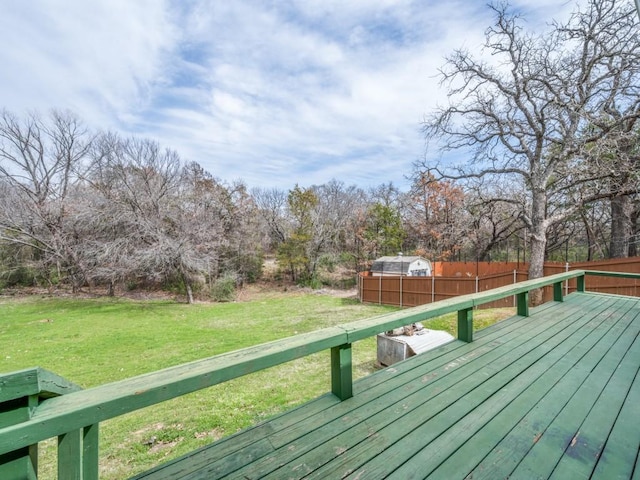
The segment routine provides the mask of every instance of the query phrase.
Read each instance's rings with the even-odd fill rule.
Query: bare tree
[[[5,110],[0,115],[0,181],[3,185],[0,201],[4,204],[0,210],[0,240],[30,248],[37,252],[43,271],[55,270],[59,276],[71,278],[74,289],[80,287],[84,281],[84,267],[78,247],[78,239],[74,231],[74,219],[77,212],[69,201],[73,191],[78,185],[79,174],[93,137],[80,121],[70,112],[52,111],[47,120],[34,113],[21,118]]]
[[[267,229],[271,244],[271,247],[275,249],[278,245],[286,240],[287,236],[287,222],[286,218],[287,198],[287,192],[281,189],[275,188],[265,189],[255,188],[251,190],[251,195],[260,212]]]
[[[139,279],[155,282],[165,282],[174,279],[183,282],[189,301],[193,301],[192,285],[196,276],[208,271],[210,262],[217,252],[212,243],[218,238],[210,222],[203,221],[207,208],[192,201],[198,197],[192,193],[202,187],[193,176],[188,178],[176,151],[161,148],[157,142],[144,139],[124,139],[112,134],[104,134],[93,151],[94,160],[92,169],[86,178],[100,195],[93,206],[95,247],[93,257],[96,261],[98,278],[113,283],[125,279]],[[206,197],[197,200],[204,203]]]
[[[593,169],[610,172],[607,188],[615,193],[610,198],[610,234],[609,257],[614,258],[623,258],[629,256],[633,233],[633,223],[634,207],[640,183],[640,129],[635,128],[635,122],[625,122],[620,125],[606,138],[588,148],[586,157]],[[612,106],[609,110],[608,117],[621,116]]]
[[[209,217],[208,222],[215,231],[215,225],[223,225],[220,238],[219,246],[221,274],[235,277],[236,281],[241,283],[246,281],[253,282],[262,275],[263,253],[268,243],[265,240],[261,213],[258,208],[253,198],[249,193],[245,184],[241,181],[236,181],[229,185],[224,185],[218,182],[216,191],[217,207],[210,208],[209,212],[215,214]]]
[[[419,171],[430,170],[445,178],[510,182],[524,186],[528,194],[526,208],[520,214],[530,234],[530,278],[542,277],[548,228],[572,215],[588,202],[617,194],[607,188],[610,171],[593,171],[584,160],[588,148],[616,133],[619,128],[632,126],[640,115],[640,45],[635,11],[630,3],[617,0],[591,0],[585,11],[577,10],[566,24],[555,23],[545,35],[526,32],[519,17],[511,13],[507,5],[492,6],[496,23],[487,30],[484,48],[493,60],[492,64],[476,58],[466,50],[458,50],[449,56],[442,72],[442,83],[449,89],[450,105],[436,110],[423,124],[427,138],[436,137],[444,151],[463,149],[470,152],[469,162],[456,170],[433,167],[424,162],[417,165]],[[496,196],[493,201],[514,202],[511,198]],[[603,120],[602,111],[616,111]]]
[[[354,270],[357,270],[361,257],[358,251],[358,246],[355,231],[357,224],[358,212],[366,210],[366,194],[354,185],[346,186],[343,182],[333,179],[327,183],[313,188],[319,200],[314,213],[314,241],[318,255],[322,253],[336,257],[340,254],[347,254],[353,261]]]
[[[520,217],[522,206],[518,201],[520,196],[511,185],[502,185],[500,191],[501,196],[508,195],[513,199],[513,203],[501,202],[496,202],[492,200],[498,196],[496,191],[485,188],[468,191],[465,197],[465,203],[464,208],[467,214],[460,220],[470,223],[466,236],[470,244],[472,257],[479,261],[488,261],[497,250],[508,242],[524,226]],[[506,257],[508,261],[508,251]]]

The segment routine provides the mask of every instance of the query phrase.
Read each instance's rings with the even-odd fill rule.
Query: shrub
[[[236,295],[237,277],[233,274],[227,274],[213,281],[210,292],[212,301],[223,302],[235,301]]]
[[[0,282],[6,287],[22,287],[31,286],[36,283],[35,274],[32,270],[26,267],[21,266],[14,268],[0,273]]]

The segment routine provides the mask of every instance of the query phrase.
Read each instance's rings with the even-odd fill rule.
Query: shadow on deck
[[[515,316],[476,333],[473,343],[456,341],[388,368],[354,383],[354,397],[341,401],[330,394],[136,477],[140,479],[178,478],[201,479],[226,478],[351,478],[355,479],[392,478],[492,479],[503,478],[630,478],[638,472],[640,401],[640,340],[640,299],[578,292],[558,301],[534,309],[529,317]]]

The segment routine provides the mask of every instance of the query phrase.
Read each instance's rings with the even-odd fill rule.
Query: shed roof
[[[372,272],[377,273],[407,273],[412,263],[419,260],[426,262],[430,267],[430,262],[422,257],[418,256],[409,256],[400,255],[396,256],[386,256],[380,257],[373,262],[371,269]]]

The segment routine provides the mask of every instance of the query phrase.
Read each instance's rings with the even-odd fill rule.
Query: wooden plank
[[[478,293],[463,295],[453,298],[396,312],[342,326],[348,331],[350,343],[373,336],[384,331],[412,323],[419,322],[445,314],[478,306],[507,297],[520,294],[524,296],[528,291],[584,275],[583,271],[576,270],[518,283]]]
[[[341,401],[332,394],[326,394],[285,412],[279,414],[265,421],[193,451],[166,463],[132,477],[134,479],[175,479],[212,464],[217,476],[222,476],[231,472],[225,469],[234,467],[228,464],[224,464],[221,460],[232,457],[243,450],[253,452],[254,456],[246,455],[247,463],[251,462],[264,455],[262,451],[264,444],[256,446],[254,444],[262,442],[272,433],[289,428],[316,414],[320,414]]]
[[[99,426],[98,424],[58,436],[58,479],[81,480],[98,480],[99,473],[98,464],[98,432]]]
[[[548,276],[537,279],[529,280],[486,291],[478,294],[472,295],[474,306],[478,306],[495,300],[499,300],[506,297],[519,294],[547,286],[558,282],[562,282],[574,278],[579,278],[584,276],[584,271],[578,270],[566,272]]]
[[[353,322],[342,326],[347,332],[349,344],[350,343],[372,337],[382,332],[413,323],[426,321],[425,320],[473,306],[473,299],[468,295],[425,305],[411,308],[383,315],[360,321]]]
[[[557,282],[553,284],[553,300],[559,302],[563,301],[563,282]]]
[[[480,478],[496,478],[508,476],[517,465],[520,460],[537,442],[551,423],[574,395],[576,391],[584,381],[584,368],[593,367],[591,359],[579,365],[580,370],[557,386],[553,393],[546,397],[527,414],[474,470],[474,475]],[[620,334],[619,326],[616,326],[608,336]],[[608,339],[603,339],[599,349],[607,346]],[[629,321],[623,321],[618,325],[626,326]],[[622,338],[621,341],[631,341],[627,338]],[[591,351],[590,356],[595,355]],[[587,373],[591,373],[591,369]]]
[[[527,353],[513,349],[511,364],[505,367],[501,365],[491,365],[482,372],[489,377],[486,381],[476,386],[468,382],[458,399],[437,415],[413,430],[409,429],[381,455],[373,459],[355,471],[352,476],[375,477],[388,474],[393,471],[393,478],[410,478],[427,474],[448,456],[465,439],[476,430],[481,427],[521,394],[522,390],[548,372],[549,369],[580,341],[574,334],[575,328],[565,329],[561,332],[554,333],[551,337],[534,339],[535,347]],[[418,418],[412,418],[414,422],[419,423]],[[464,477],[459,473],[454,478]],[[549,351],[552,346],[556,347]]]
[[[609,351],[605,357],[590,374],[583,384],[579,387],[575,394],[536,442],[526,456],[514,470],[511,474],[517,478],[525,478],[533,475],[548,477],[560,460],[565,450],[575,439],[582,421],[594,405],[626,351],[625,343],[617,342]]]
[[[448,405],[456,402],[468,389],[483,383],[484,377],[476,375],[461,368],[446,376],[439,377],[448,368],[456,369],[456,365],[446,365],[424,384],[410,395],[389,401],[388,395],[396,394],[395,390],[380,398],[383,409],[373,407],[373,403],[368,403],[364,408],[375,415],[363,415],[363,420],[367,422],[356,432],[350,428],[353,412],[342,418],[342,429],[338,423],[316,429],[299,442],[290,444],[296,452],[309,448],[310,435],[322,436],[318,451],[311,451],[303,457],[298,458],[289,465],[290,469],[302,464],[312,467],[314,461],[319,463],[335,457],[334,461],[326,468],[315,471],[312,476],[319,478],[340,476],[353,466],[353,459],[368,456],[374,456],[397,440],[392,432],[390,436],[383,435],[388,425],[395,424],[390,428],[395,429],[398,423],[403,424],[405,429],[401,435],[408,435],[420,420],[412,415],[418,411],[420,415],[435,416]],[[513,351],[511,347],[512,343],[494,349],[494,356],[485,355],[480,359],[474,359],[472,366],[476,371],[491,365],[498,371],[514,361],[512,355],[520,356],[521,352],[533,349],[528,335],[522,338],[521,346]],[[338,455],[332,452],[343,452],[349,442],[359,441],[369,436],[358,437],[357,433],[367,432],[368,427],[376,429],[375,440],[355,445],[343,457],[345,462],[339,462]],[[551,328],[541,322],[533,322],[546,339],[553,337],[560,338],[559,332],[563,327]],[[285,477],[293,472],[288,470],[274,472],[274,478],[280,475]],[[454,373],[458,373],[458,378],[453,377]],[[459,382],[468,377],[467,382]],[[423,387],[430,384],[430,388]],[[486,361],[480,365],[481,360]]]
[[[607,271],[603,271],[585,270],[584,273],[591,276],[603,276],[617,278],[627,278],[640,279],[640,274],[636,273],[621,272]]]
[[[630,323],[630,319],[622,320],[603,334],[598,329],[606,328],[606,319],[602,319],[600,327],[593,322],[586,328],[578,329],[575,334],[576,338],[582,337],[578,344],[556,363],[551,370],[523,390],[516,400],[495,416],[468,440],[460,443],[460,447],[453,452],[431,474],[431,478],[455,478],[460,476],[460,472],[472,472],[473,479],[489,479],[506,477],[535,441],[543,424],[550,422],[567,402],[571,396],[609,349],[611,342],[620,338],[620,335]]]
[[[171,469],[164,469],[161,476],[156,475],[152,477],[155,480],[161,479],[172,480],[178,478],[185,480],[212,480],[223,478],[231,472],[235,472],[244,466],[253,462],[258,458],[262,458],[268,453],[273,451],[273,447],[269,443],[268,439],[262,439],[253,443],[248,447],[231,455],[217,459],[215,462],[208,463],[196,470],[192,469],[192,464],[189,460],[173,464]],[[244,478],[236,476],[232,473],[232,478]]]
[[[0,455],[0,477],[4,480],[37,480],[37,473],[32,462],[25,462],[25,454],[28,458],[29,453],[27,448],[15,451]]]
[[[81,390],[79,386],[67,380],[62,377],[42,368],[36,367],[8,373],[0,374],[0,403],[32,395],[38,395],[43,398],[49,398],[53,396],[61,395]]]
[[[640,340],[637,336],[640,331],[639,327],[634,331],[626,332],[627,336],[635,338],[635,342],[627,351],[624,357],[614,371],[604,389],[582,423],[553,472],[551,478],[560,479],[572,477],[589,477],[594,469],[602,451],[608,442],[610,433],[638,372],[640,355]],[[637,422],[639,417],[627,420]]]
[[[0,376],[0,427],[14,426],[30,420],[41,399],[81,389],[77,386],[59,376],[40,368],[32,368],[4,374]],[[13,452],[7,452],[0,456],[0,478],[14,479],[35,478],[37,474],[38,456],[38,446],[36,442],[30,445],[17,447]]]
[[[640,430],[637,425],[640,417],[640,376],[637,375],[620,411],[610,435],[591,477],[592,480],[608,480],[614,478],[631,478],[636,460],[640,451]]]

